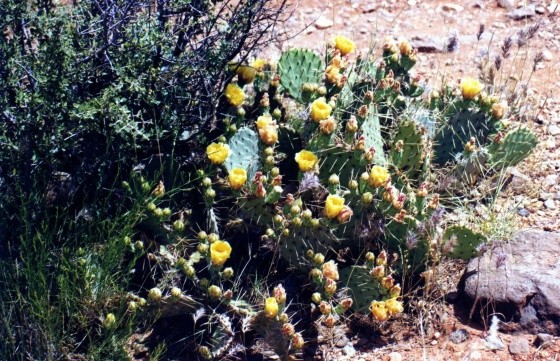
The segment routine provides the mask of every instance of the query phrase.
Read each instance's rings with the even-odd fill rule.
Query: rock
[[[440,12],[442,11],[446,11],[461,12],[464,10],[463,6],[456,4],[448,3],[444,3],[446,4],[441,4],[437,7],[436,11]]]
[[[545,177],[545,184],[548,186],[554,186],[558,184],[558,180],[559,176],[558,174],[551,174]]]
[[[511,11],[507,13],[508,17],[514,20],[520,20],[532,17],[532,16],[536,15],[535,6],[536,8],[535,4],[530,4],[530,5],[519,8]]]
[[[351,344],[347,344],[342,348],[342,352],[347,356],[353,357],[356,353],[356,351],[355,349]]]
[[[554,13],[558,14],[560,11],[560,4],[556,3],[557,2],[552,2],[547,8],[548,12],[552,14],[553,13]]]
[[[417,52],[432,53],[441,53],[446,52],[446,41],[444,38],[428,36],[414,36],[411,40],[411,45],[419,51]]]
[[[458,344],[463,342],[467,340],[469,336],[469,334],[467,330],[463,329],[460,329],[453,332],[449,335],[449,340],[455,344]]]
[[[360,7],[361,12],[364,13],[369,13],[373,12],[377,10],[379,5],[377,3],[373,2],[369,2]]]
[[[517,211],[517,212],[519,216],[523,217],[527,217],[531,214],[530,213],[526,208],[522,208]]]
[[[348,338],[344,335],[343,335],[339,337],[335,344],[337,346],[335,347],[341,348],[345,347],[349,342]]]
[[[321,30],[329,28],[333,26],[334,24],[332,20],[326,17],[322,16],[314,23],[314,24],[317,29]]]
[[[525,354],[529,353],[530,349],[529,347],[529,343],[525,338],[519,337],[517,337],[512,339],[508,347],[509,352],[514,355],[518,355]]]
[[[538,14],[544,14],[546,11],[547,10],[543,7],[545,6],[540,6],[540,5],[535,8],[535,12]]]
[[[521,316],[519,320],[519,324],[526,327],[530,327],[534,324],[538,322],[538,319],[536,311],[534,307],[530,305],[528,305],[521,310]]]
[[[403,359],[402,355],[400,353],[396,352],[391,352],[389,355],[389,361],[402,361]]]
[[[556,207],[555,203],[553,199],[548,199],[544,202],[544,206],[548,209],[556,209]],[[560,294],[559,295],[560,297]]]
[[[554,338],[552,335],[545,333],[538,333],[534,341],[534,345],[538,347],[545,343],[550,342],[554,340]]]
[[[516,1],[514,0],[498,0],[498,4],[499,6],[508,10],[514,9],[516,5]]]
[[[462,290],[469,299],[501,305],[503,313],[520,313],[523,307],[533,306],[540,320],[560,318],[560,263],[557,258],[560,253],[560,233],[547,232],[536,230],[523,230],[515,233],[510,241],[495,245],[492,250],[469,262],[461,283]],[[505,268],[499,258],[506,253]],[[560,326],[555,330],[560,333]]]
[[[548,126],[547,130],[550,135],[556,135],[560,134],[560,127],[554,124],[552,124]]]

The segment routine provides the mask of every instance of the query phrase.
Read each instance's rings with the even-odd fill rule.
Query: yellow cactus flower
[[[270,318],[274,318],[278,315],[279,309],[278,303],[275,297],[268,297],[265,302],[264,310],[266,317]]]
[[[229,174],[228,178],[231,188],[235,190],[239,190],[245,183],[247,179],[247,172],[245,169],[239,168],[233,168]]]
[[[262,71],[266,65],[267,64],[266,60],[260,58],[256,58],[252,63],[251,66],[258,71]]]
[[[375,319],[378,321],[384,321],[388,319],[389,318],[389,314],[384,301],[372,301],[370,307],[370,311]]]
[[[390,299],[385,301],[385,307],[390,316],[395,314],[402,313],[404,310],[403,305],[401,301],[398,301],[396,297]]]
[[[330,116],[332,109],[332,107],[326,102],[324,98],[318,98],[312,103],[311,110],[311,117],[313,121],[318,122],[322,120],[326,119]]]
[[[242,88],[237,85],[238,84],[231,83],[226,86],[225,92],[225,96],[230,105],[237,107],[243,104],[243,103],[245,99],[245,94]]]
[[[207,156],[212,163],[218,165],[223,164],[229,155],[229,145],[222,143],[211,143],[207,148],[206,152]]]
[[[258,117],[256,122],[255,123],[258,130],[259,130],[263,128],[272,124],[273,120],[271,115],[269,114],[264,114],[266,115],[260,116]]]
[[[262,142],[268,145],[272,145],[276,143],[278,140],[278,130],[276,126],[274,125],[268,125],[258,130],[259,134],[259,136]]]
[[[254,67],[250,66],[239,66],[236,70],[236,75],[237,73],[239,79],[244,82],[248,84],[252,82],[255,78],[257,73],[257,71]]]
[[[481,82],[474,78],[470,77],[466,77],[461,80],[461,89],[462,95],[464,99],[471,100],[475,98],[483,90],[484,86]]]
[[[326,200],[325,205],[325,214],[329,219],[333,219],[337,217],[337,215],[341,212],[344,207],[344,198],[340,196],[336,195],[329,195]]]
[[[370,172],[369,177],[369,182],[371,186],[376,188],[380,187],[384,185],[390,180],[390,176],[388,171],[385,167],[379,166],[373,166]]]
[[[298,164],[300,172],[306,172],[314,170],[318,162],[318,158],[315,154],[311,152],[306,150],[302,150],[295,155],[295,159]]]
[[[347,37],[340,35],[334,37],[334,47],[339,51],[340,51],[341,55],[346,55],[353,52],[355,49],[355,43]]]
[[[342,74],[340,74],[340,68],[333,65],[329,65],[326,69],[325,71],[325,75],[328,83],[336,85],[340,83],[342,78]]]
[[[232,248],[228,242],[224,241],[215,241],[210,247],[210,255],[212,264],[217,267],[221,267],[227,260],[230,256]]]

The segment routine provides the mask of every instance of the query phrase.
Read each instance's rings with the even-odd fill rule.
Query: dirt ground
[[[360,52],[372,45],[379,50],[385,36],[412,38],[417,37],[437,43],[455,37],[458,45],[452,51],[421,53],[415,71],[431,86],[436,86],[443,79],[458,80],[465,76],[480,77],[481,59],[493,59],[499,54],[505,39],[511,36],[514,43],[510,58],[505,59],[496,77],[496,83],[509,87],[512,82],[528,83],[527,89],[519,86],[516,90],[527,96],[528,104],[514,121],[524,123],[539,135],[540,143],[536,152],[524,163],[508,171],[509,185],[502,194],[495,210],[512,214],[513,222],[520,227],[532,227],[549,231],[560,231],[560,188],[558,179],[560,175],[560,97],[557,90],[560,86],[560,5],[555,1],[509,1],[520,7],[534,7],[534,15],[517,20],[510,18],[507,14],[518,8],[508,9],[500,7],[497,0],[433,1],[411,0],[350,0],[340,1],[302,0],[293,3],[294,11],[282,30],[294,35],[290,40],[278,43],[268,55],[274,58],[283,50],[295,47],[304,47],[322,51],[326,43],[336,34],[343,34],[355,40]],[[436,330],[423,330],[418,326],[392,337],[393,342],[383,346],[373,346],[377,341],[347,333],[347,341],[340,341],[340,333],[325,338],[315,358],[327,360],[456,360],[460,361],[475,360],[517,361],[540,360],[545,361],[560,360],[560,340],[556,339],[540,347],[532,345],[536,335],[500,332],[505,348],[499,351],[489,351],[484,342],[487,332],[484,328],[461,317],[452,304],[443,304],[435,314],[425,313],[430,317],[438,317]],[[470,335],[466,341],[456,345],[448,339],[451,331],[464,328]],[[510,350],[512,344],[522,342],[525,338],[530,345],[529,353],[515,354]],[[531,27],[537,31],[526,45],[517,45]],[[458,279],[463,269],[449,270],[450,278]],[[534,58],[542,58],[535,66]],[[347,348],[350,344],[357,352]]]

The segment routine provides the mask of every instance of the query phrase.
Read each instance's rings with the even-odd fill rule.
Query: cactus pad
[[[278,69],[280,80],[282,85],[292,97],[303,102],[302,86],[307,83],[318,84],[321,80],[323,65],[320,57],[313,52],[308,50],[298,49],[293,49],[283,53],[278,63]]]
[[[494,143],[488,148],[491,156],[491,163],[495,166],[512,166],[517,164],[527,157],[531,153],[538,143],[537,137],[532,132],[526,128],[517,128],[517,129],[510,131],[505,137],[501,143]]]
[[[318,154],[321,160],[319,166],[319,178],[324,183],[328,183],[328,179],[332,174],[336,174],[339,176],[340,184],[347,185],[350,179],[357,179],[361,173],[365,171],[365,166],[367,162],[363,155],[364,155],[363,151],[357,150],[353,151],[340,147],[335,147],[323,151]]]
[[[252,130],[246,127],[242,127],[230,140],[229,145],[231,153],[224,164],[229,173],[234,168],[241,168],[247,170],[248,179],[252,179],[254,175],[260,166],[259,149],[258,145],[259,139],[257,134]]]
[[[476,256],[477,252],[476,247],[488,241],[484,235],[477,233],[466,227],[460,226],[452,226],[446,230],[443,237],[444,243],[443,248],[445,252],[449,257],[459,259],[468,260]]]
[[[385,165],[386,161],[384,153],[384,143],[381,131],[380,123],[378,115],[376,113],[375,107],[370,107],[368,114],[361,126],[362,136],[364,136],[366,149],[372,148],[375,150],[374,159],[374,163],[380,165]]]
[[[340,283],[342,287],[346,287],[348,291],[348,295],[352,297],[353,301],[353,308],[358,312],[365,314],[369,313],[369,307],[372,301],[377,300],[381,300],[383,296],[387,296],[387,292],[376,279],[372,277],[367,269],[361,266],[351,266],[340,270]]]
[[[321,253],[326,254],[330,246],[334,243],[335,238],[327,228],[321,227],[317,229],[313,229],[305,227],[298,228],[291,228],[288,236],[282,235],[279,240],[280,256],[294,266],[298,267],[303,266],[308,266],[306,259],[306,252],[310,249],[317,253]]]
[[[397,131],[392,140],[392,146],[389,155],[390,161],[400,170],[410,175],[415,173],[422,168],[424,141],[421,131],[416,122],[412,121],[403,121],[398,126]],[[399,148],[398,143],[402,144],[400,150]]]

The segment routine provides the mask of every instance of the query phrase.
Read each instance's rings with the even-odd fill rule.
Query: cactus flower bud
[[[327,295],[334,295],[337,289],[337,285],[335,280],[328,278],[326,278],[325,281],[324,286],[324,290]]]
[[[345,298],[340,301],[340,304],[344,311],[346,311],[350,309],[352,307],[353,303],[353,299],[351,298]]]
[[[158,198],[162,198],[165,193],[165,187],[163,181],[160,180],[158,184],[152,192],[152,196],[153,195]]]
[[[172,287],[170,291],[170,294],[173,299],[179,299],[181,297],[182,293],[181,289],[177,287]]]
[[[350,180],[348,184],[348,188],[351,190],[355,190],[357,189],[359,185],[357,181],[353,179],[351,180]]]
[[[389,294],[393,297],[397,297],[399,296],[401,292],[401,288],[399,284],[395,284],[397,285],[392,286],[390,290],[389,289]]]
[[[292,220],[291,224],[295,227],[298,228],[302,226],[303,222],[301,218],[299,217],[294,217]]]
[[[142,182],[141,187],[143,192],[147,193],[148,191],[149,193],[150,188],[150,184],[147,182]]]
[[[362,195],[361,200],[364,204],[371,204],[373,201],[374,196],[373,195],[371,192],[367,192]]]
[[[381,282],[382,286],[387,290],[389,290],[393,287],[394,283],[394,279],[389,275],[385,277],[384,277]]]
[[[155,287],[151,289],[150,289],[148,293],[148,299],[153,302],[158,302],[161,300],[162,296],[162,292],[159,288]]]
[[[224,299],[228,301],[232,299],[233,297],[233,291],[231,289],[227,289],[229,290],[224,291],[223,296]]]
[[[312,294],[311,299],[313,303],[318,304],[320,303],[322,298],[320,293],[316,292]]]
[[[301,334],[299,333],[295,333],[292,338],[292,348],[296,350],[299,350],[303,348],[304,344],[304,340]]]
[[[173,224],[173,227],[174,231],[178,232],[182,232],[184,230],[185,226],[184,222],[180,220],[176,220]]]
[[[131,312],[135,312],[138,308],[139,307],[138,302],[130,300],[127,305],[127,309]]]
[[[310,226],[315,229],[319,227],[320,225],[320,220],[316,218],[312,218],[310,221]]]
[[[204,359],[209,360],[213,359],[212,354],[209,348],[205,346],[201,346],[198,348],[198,352]]]
[[[286,301],[286,292],[282,284],[280,284],[276,286],[273,291],[273,294],[279,304],[284,304]]]
[[[151,202],[149,203],[148,203],[146,207],[148,211],[153,212],[154,212],[157,207],[155,203]]]
[[[325,301],[320,301],[319,305],[319,309],[321,313],[321,314],[326,315],[330,314],[332,310],[332,308],[331,304]]]
[[[206,255],[209,249],[209,246],[205,243],[199,243],[197,247],[197,251],[202,255]]]
[[[325,256],[321,253],[317,253],[314,255],[313,262],[318,265],[322,265],[323,264],[325,260]]]
[[[264,311],[267,318],[274,318],[278,315],[279,309],[278,303],[275,297],[269,297],[265,300]]]
[[[170,216],[172,212],[170,208],[167,207],[162,210],[162,212],[163,216],[168,217]]]
[[[324,134],[329,135],[333,133],[336,129],[337,124],[333,117],[329,117],[326,119],[320,120],[319,123],[319,130]]]
[[[278,319],[282,324],[285,323],[289,322],[289,316],[285,313],[284,312],[282,313],[278,316]]]
[[[216,191],[214,189],[210,188],[208,188],[205,192],[205,197],[209,199],[214,199],[216,195]]]
[[[284,336],[291,337],[295,334],[295,330],[294,326],[290,323],[285,323],[282,325],[282,329],[281,331]]]
[[[335,326],[336,322],[336,318],[331,314],[325,318],[324,323],[327,328],[332,328]]]
[[[225,279],[231,279],[234,275],[234,270],[230,267],[228,267],[223,270],[222,275],[224,278]]]
[[[383,278],[385,273],[385,269],[384,266],[375,266],[370,273],[372,276],[374,278],[379,280]]]
[[[351,116],[349,120],[347,121],[345,129],[347,133],[354,133],[358,131],[358,123],[355,117],[356,116]]]
[[[259,136],[262,142],[268,145],[272,145],[276,143],[278,140],[278,130],[276,125],[268,125],[258,130],[259,134]]]
[[[353,214],[353,213],[352,209],[348,206],[345,205],[341,211],[338,214],[336,218],[339,223],[344,223],[349,221]]]
[[[144,249],[144,243],[141,241],[139,240],[134,243],[134,248],[138,251],[140,251]]]
[[[112,313],[108,313],[105,317],[103,321],[103,327],[107,329],[111,329],[115,327],[116,323],[116,318],[114,314]]]
[[[215,285],[210,285],[212,286],[209,286],[207,291],[210,298],[214,299],[216,300],[221,298],[223,293],[222,294],[222,290],[219,286]]]
[[[311,279],[318,280],[322,279],[322,271],[317,268],[313,268],[310,272]]]

